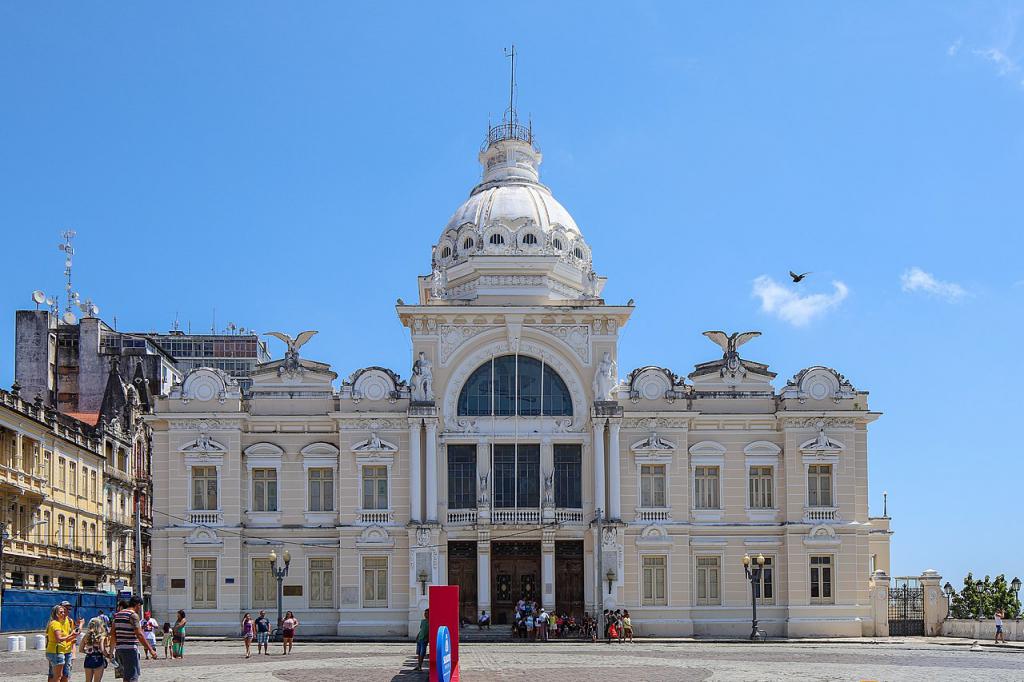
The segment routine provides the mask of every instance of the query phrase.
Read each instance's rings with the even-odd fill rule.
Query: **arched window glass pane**
[[[496,416],[511,416],[515,414],[522,416],[569,416],[573,414],[572,400],[565,383],[554,370],[533,357],[521,356],[507,355],[487,362],[476,369],[463,387],[459,397],[457,411],[460,416],[490,416],[492,412]],[[518,394],[518,410],[515,402]]]

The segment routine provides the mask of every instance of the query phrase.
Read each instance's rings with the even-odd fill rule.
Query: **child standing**
[[[165,622],[163,626],[163,644],[165,655],[165,659],[170,657],[170,650],[172,643],[172,632],[170,622]]]

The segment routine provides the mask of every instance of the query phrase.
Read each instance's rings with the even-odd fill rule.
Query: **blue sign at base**
[[[450,682],[452,671],[452,650],[450,633],[447,626],[440,626],[437,631],[436,642],[436,648],[437,674],[439,682]]]

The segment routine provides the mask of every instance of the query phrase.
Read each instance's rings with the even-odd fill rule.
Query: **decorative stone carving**
[[[543,507],[554,507],[554,472],[553,470],[543,477],[543,486],[544,490],[543,497]]]
[[[823,420],[819,420],[814,424],[818,431],[817,436],[813,439],[802,444],[799,448],[803,451],[812,451],[833,452],[844,449],[845,446],[841,443],[830,439],[825,432],[825,424]]]
[[[656,429],[685,429],[689,427],[690,422],[690,418],[686,417],[627,417],[623,418],[622,428],[627,429],[644,429],[649,431]]]
[[[702,333],[723,350],[723,365],[719,374],[726,379],[742,380],[748,372],[737,351],[738,347],[750,340],[761,335],[758,331],[739,332],[728,335],[721,331],[713,330]]]
[[[469,340],[482,333],[497,328],[492,325],[440,325],[440,342],[439,347],[440,362],[442,366],[446,365],[450,359],[461,346]]]
[[[489,507],[489,474],[485,472],[479,475],[479,490],[478,503],[481,508]]]
[[[416,533],[416,544],[420,547],[428,547],[431,543],[431,532],[429,528],[425,527],[418,527]]]
[[[635,443],[631,446],[631,450],[636,451],[671,451],[676,449],[675,443],[661,438],[656,432],[652,430],[648,438],[642,440]]]
[[[785,418],[783,425],[787,428],[818,428],[819,423],[823,425],[827,428],[835,429],[844,428],[853,428],[856,424],[856,419],[852,418],[838,417],[800,417],[798,418]]]
[[[348,381],[351,385],[351,398],[356,401],[364,399],[372,401],[380,401],[386,399],[393,400],[397,393],[400,383],[398,376],[392,371],[382,367],[368,367],[357,371],[350,376]]]
[[[411,397],[413,402],[431,402],[434,400],[432,371],[432,363],[426,358],[425,353],[421,351],[418,355],[418,359],[414,362],[411,383]]]
[[[590,328],[586,325],[540,325],[533,328],[548,333],[565,342],[580,358],[585,365],[589,365],[591,360]]]
[[[380,418],[343,418],[339,420],[340,429],[344,431],[373,431],[404,430],[408,428],[408,424],[404,418],[400,420],[396,419]]]
[[[370,437],[352,446],[352,451],[361,453],[382,452],[394,453],[398,451],[398,447],[394,444],[380,439],[375,431],[371,433]]]
[[[275,337],[284,342],[287,347],[284,358],[284,363],[278,369],[279,375],[287,373],[291,377],[302,374],[304,370],[299,361],[299,356],[298,349],[310,340],[310,339],[319,332],[315,330],[308,330],[300,333],[294,338],[281,332],[272,331],[267,333],[266,335]]]
[[[856,395],[856,390],[848,380],[834,369],[822,366],[814,366],[802,370],[789,380],[780,393],[781,399],[790,399],[795,398],[802,404],[809,399],[816,400],[826,400],[830,399],[837,404],[846,399],[853,399]]]
[[[190,371],[180,386],[176,386],[172,389],[170,397],[179,399],[185,403],[195,400],[203,403],[215,399],[222,404],[229,398],[240,398],[240,393],[237,381],[221,370],[212,368],[198,368]]]
[[[617,383],[616,370],[616,364],[611,358],[610,353],[606,351],[603,354],[602,358],[597,367],[592,384],[595,401],[605,401],[614,400],[612,393]]]

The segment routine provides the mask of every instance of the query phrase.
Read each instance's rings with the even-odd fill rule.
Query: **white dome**
[[[438,241],[432,248],[432,270],[429,287],[431,300],[455,299],[464,300],[505,298],[559,300],[594,299],[604,284],[593,271],[591,252],[573,218],[540,181],[538,171],[543,155],[533,146],[532,129],[513,123],[504,123],[490,129],[487,143],[478,156],[484,170],[482,180],[448,221]]]
[[[556,227],[560,227],[576,236],[580,236],[579,229],[568,211],[555,199],[547,188],[537,183],[522,183],[506,184],[489,183],[475,188],[473,194],[455,211],[444,231],[457,230],[468,222],[477,226],[498,222],[511,226],[523,222],[531,222],[546,234]]]

